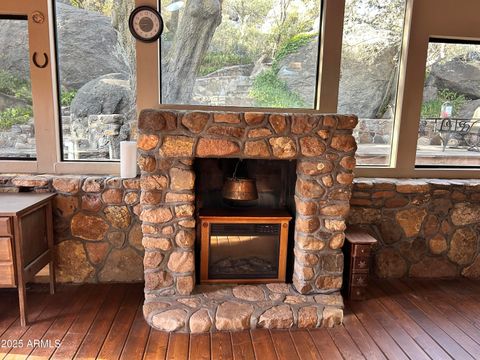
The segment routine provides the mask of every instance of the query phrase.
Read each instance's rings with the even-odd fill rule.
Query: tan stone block
[[[22,176],[15,177],[12,181],[13,185],[17,187],[40,187],[47,186],[49,182],[48,178],[40,176],[32,176],[20,175]]]
[[[261,140],[257,141],[247,141],[245,144],[245,149],[244,151],[245,155],[253,157],[269,157],[270,155],[269,148],[267,144],[264,140]]]
[[[169,208],[161,207],[156,207],[158,208],[150,209],[144,209],[141,214],[139,219],[145,222],[156,223],[161,224],[159,223],[164,223],[170,221],[173,217],[173,216],[170,209]]]
[[[202,333],[209,332],[211,328],[212,324],[212,322],[209,315],[207,310],[206,309],[202,309],[191,315],[189,322],[190,332],[194,334],[197,333]]]
[[[274,157],[283,159],[294,158],[297,154],[297,149],[295,143],[291,138],[285,137],[278,137],[274,138],[269,138],[269,142],[271,146]]]
[[[141,224],[138,222],[134,224],[133,225],[128,233],[128,240],[129,244],[140,251],[144,250],[142,243],[143,234],[142,232],[142,228]],[[116,247],[120,247],[122,246],[118,246]],[[119,233],[122,234],[124,233]]]
[[[344,220],[339,220],[325,219],[325,227],[327,230],[334,231],[343,231],[346,229],[346,225]]]
[[[195,199],[195,195],[193,194],[167,192],[165,200],[168,203],[185,202],[192,203]]]
[[[194,289],[195,283],[193,275],[188,275],[190,276],[185,276],[177,277],[176,279],[176,283],[177,293],[180,295],[190,295]]]
[[[263,138],[272,135],[272,133],[270,129],[266,128],[257,128],[249,131],[247,137],[250,138]]]
[[[265,295],[261,287],[252,285],[241,285],[243,286],[238,286],[234,287],[232,291],[234,296],[239,299],[254,302],[261,301],[265,300]]]
[[[310,133],[315,127],[318,123],[317,119],[309,115],[301,114],[293,114],[292,117],[292,125],[291,130],[293,134],[297,134],[297,135]]]
[[[168,184],[168,180],[165,176],[161,175],[151,175],[147,176],[142,176],[141,187],[142,190],[163,190],[167,188]]]
[[[331,205],[325,206],[320,208],[320,212],[322,215],[333,216],[338,216],[345,217],[348,215],[350,208],[349,204],[339,204],[335,205]]]
[[[298,249],[294,249],[295,258],[297,262],[301,265],[313,267],[314,265],[318,264],[319,259],[317,255],[310,253],[305,252]]]
[[[287,120],[285,115],[281,114],[271,114],[269,117],[269,122],[275,132],[275,133],[280,134],[284,133],[287,129]]]
[[[56,259],[56,276],[58,282],[68,282],[79,283],[94,282],[95,268],[88,262],[86,253],[82,244],[80,241],[67,240],[57,244],[55,253]]]
[[[326,146],[324,144],[320,139],[316,137],[308,136],[309,137],[304,137],[299,140],[300,144],[301,154],[307,157],[314,157],[322,155],[325,151],[326,150]]]
[[[460,265],[466,265],[472,262],[474,258],[478,251],[478,237],[477,232],[472,229],[468,227],[463,227],[456,230],[452,236],[450,244],[450,249],[448,253],[448,257],[451,261]]]
[[[145,268],[147,269],[151,269],[159,267],[164,257],[165,256],[161,253],[157,251],[147,251],[146,253],[145,251],[143,263]]]
[[[296,236],[296,241],[294,241],[298,244],[298,248],[304,250],[321,250],[325,248],[325,243],[320,239],[313,237],[315,236],[298,234]]]
[[[82,196],[82,200],[81,203],[82,209],[88,211],[92,212],[96,212],[100,211],[103,205],[101,201],[101,199],[100,195],[91,195],[87,194]]]
[[[183,220],[178,223],[181,227],[186,228],[191,228],[189,229],[195,228],[195,225],[196,223],[194,219],[189,219],[191,220]]]
[[[107,223],[100,217],[96,216],[92,216],[86,215],[82,213],[78,213],[72,218],[71,223],[71,231],[73,236],[79,237],[86,240],[102,240],[107,232],[109,227]]]
[[[117,228],[124,229],[128,228],[131,222],[131,215],[126,206],[107,206],[103,211],[107,219],[113,226]]]
[[[399,252],[392,248],[383,248],[378,251],[375,256],[375,272],[378,277],[383,278],[399,278],[405,276],[407,272],[407,264],[404,258],[400,254]]]
[[[140,200],[142,204],[147,205],[156,205],[160,203],[162,199],[162,194],[161,192],[151,191],[142,191],[141,193]]]
[[[192,249],[195,242],[195,233],[192,231],[180,230],[175,237],[175,241],[178,246],[187,249]]]
[[[170,250],[172,247],[171,241],[167,238],[161,238],[144,236],[142,240],[142,244],[144,248],[149,249],[155,249],[159,250],[166,251]]]
[[[173,190],[193,190],[195,182],[195,173],[192,171],[179,168],[172,168],[170,171],[170,180],[171,178],[170,188]]]
[[[167,227],[163,227],[161,231],[162,233],[162,234],[166,235],[170,235],[174,233],[174,227],[172,226],[165,226]]]
[[[240,123],[240,117],[238,113],[214,113],[214,122],[219,123],[225,123],[236,124]]]
[[[455,204],[451,217],[452,223],[457,226],[462,226],[466,225],[475,224],[479,222],[480,216],[480,204],[470,203],[461,203]]]
[[[303,307],[299,309],[298,316],[298,327],[301,328],[315,328],[317,324],[318,320],[317,307],[313,306],[306,306],[308,307]]]
[[[190,297],[188,298],[183,298],[177,299],[177,303],[178,302],[187,306],[193,309],[194,309],[198,308],[201,304],[201,302],[199,298],[196,298]]]
[[[260,124],[264,121],[265,115],[264,113],[256,112],[246,112],[244,115],[245,122],[249,125],[256,125]]]
[[[419,181],[412,181],[408,182],[406,181],[402,181],[396,185],[396,191],[400,193],[424,193],[429,191],[430,190],[430,186],[428,183]]]
[[[146,224],[142,224],[141,227],[143,233],[146,234],[156,234],[158,230],[157,227],[150,225]]]
[[[52,182],[53,187],[56,191],[65,193],[74,194],[78,193],[78,192],[80,188],[80,177],[55,177]]]
[[[325,140],[329,139],[330,135],[330,131],[329,130],[325,130],[324,129],[317,131],[317,135],[323,140]]]
[[[453,278],[458,276],[457,267],[447,259],[442,257],[424,257],[419,262],[414,264],[410,267],[409,276],[417,278]]]
[[[324,185],[324,186],[328,187],[332,187],[333,185],[333,180],[331,175],[325,175],[327,176],[323,176],[321,180]]]
[[[122,204],[123,200],[123,190],[119,189],[106,189],[102,194],[102,199],[104,203],[109,204]]]
[[[139,201],[139,197],[137,192],[129,192],[125,194],[124,198],[124,202],[129,205],[131,205]]]
[[[183,115],[181,122],[183,126],[184,126],[192,132],[197,134],[203,131],[210,117],[209,113],[205,112],[188,112]]]
[[[158,136],[153,134],[151,135],[144,134],[140,134],[137,140],[137,147],[142,150],[147,151],[154,149],[155,149],[159,142],[159,138]]]
[[[156,160],[153,156],[140,155],[138,158],[137,162],[139,167],[141,171],[148,172],[154,172],[156,169]]]
[[[318,217],[313,217],[305,218],[297,217],[296,221],[295,222],[295,227],[296,231],[301,232],[308,233],[312,233],[316,231],[319,228],[320,224]]]
[[[184,217],[191,217],[194,215],[195,209],[194,205],[186,204],[187,205],[183,205],[175,206],[175,214],[177,218]]]
[[[171,332],[183,329],[187,320],[187,314],[185,310],[177,309],[173,310],[168,310],[164,312],[157,314],[152,317],[152,324],[157,330]]]
[[[101,263],[105,258],[110,247],[108,243],[100,242],[102,243],[93,242],[95,243],[86,243],[85,246],[88,256],[91,262],[95,265],[97,265]]]
[[[297,213],[304,216],[315,215],[317,212],[317,207],[316,202],[312,201],[304,201],[299,198],[295,196],[295,201],[296,209]]]
[[[193,155],[194,139],[190,137],[184,136],[166,136],[164,139],[159,151],[159,155],[163,157],[192,157]]]
[[[145,280],[145,290],[156,290],[169,287],[173,285],[174,281],[172,276],[168,272],[162,271],[157,272],[148,272],[144,274]]]
[[[122,182],[122,184],[125,189],[134,190],[139,190],[140,188],[140,180],[139,178],[136,178],[132,179],[124,179]]]
[[[266,286],[271,292],[276,293],[285,294],[289,293],[289,285],[284,283],[272,283],[270,284],[266,284]]]
[[[296,194],[305,199],[316,199],[322,197],[325,192],[325,190],[318,182],[310,180],[305,180],[297,177],[296,186]]]
[[[354,178],[354,174],[350,173],[339,173],[336,178],[338,183],[342,184],[343,185],[348,185],[352,184]]]
[[[407,237],[412,237],[417,236],[420,230],[422,224],[427,214],[426,209],[420,208],[409,208],[411,209],[402,210],[396,213],[395,217],[397,221],[404,231]]]
[[[333,164],[328,161],[299,161],[297,165],[297,171],[298,173],[312,176],[316,176],[321,174],[330,173],[333,168]]]
[[[350,135],[334,135],[331,142],[331,147],[336,150],[343,152],[348,152],[355,151],[357,148],[356,142],[354,137]]]
[[[245,133],[245,129],[237,127],[229,126],[212,126],[207,129],[207,134],[214,135],[225,136],[230,137],[241,138],[243,137]]]
[[[168,112],[163,110],[145,109],[140,112],[138,120],[138,129],[142,131],[149,132],[155,132],[163,130],[170,128],[174,128],[176,125],[176,114],[172,112]]]
[[[226,156],[236,154],[240,152],[240,148],[238,144],[232,141],[228,140],[220,139],[216,139],[200,138],[197,145],[196,151],[197,157],[213,157]]]
[[[301,265],[297,263],[295,263],[294,267],[294,271],[296,275],[299,279],[302,279],[307,281],[312,279],[314,275],[314,272],[312,268]]]
[[[343,321],[343,310],[339,308],[328,306],[326,306],[323,311],[322,326],[323,327],[325,327],[330,328],[335,326],[336,325],[341,325]]]
[[[173,251],[170,255],[168,262],[168,269],[174,272],[182,273],[189,272],[194,272],[194,255],[192,251]]]
[[[338,117],[337,129],[343,130],[350,129],[354,129],[358,123],[358,118],[355,116],[338,116],[337,119]]]
[[[339,233],[334,235],[333,235],[331,239],[330,238],[329,247],[332,249],[339,249],[343,246],[345,238],[345,236],[343,233]]]
[[[448,247],[448,246],[447,242],[444,236],[440,234],[437,234],[437,235],[430,239],[428,241],[429,246],[431,253],[436,254],[440,254],[446,251]]]
[[[89,177],[84,180],[83,184],[82,189],[85,192],[100,192],[104,187],[104,178],[102,177]]]
[[[105,183],[108,188],[120,188],[122,185],[122,179],[119,177],[118,177],[114,176],[116,177],[111,177],[105,180]]]
[[[250,328],[250,320],[254,310],[253,306],[249,304],[227,301],[219,305],[217,309],[215,322],[217,330],[232,331],[246,330]]]
[[[57,215],[58,214],[63,217],[68,217],[72,215],[78,210],[79,206],[79,199],[75,196],[61,195],[59,194],[55,197],[54,202],[54,207],[57,211]]]
[[[293,313],[289,305],[279,305],[271,308],[264,312],[259,318],[258,326],[263,328],[272,329],[283,329],[292,328],[294,319],[293,317]]]
[[[316,285],[318,289],[323,290],[338,290],[341,288],[342,284],[343,281],[342,276],[318,276],[316,280]]]

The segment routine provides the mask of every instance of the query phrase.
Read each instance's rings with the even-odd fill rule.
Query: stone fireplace
[[[342,285],[343,263],[342,247],[344,240],[345,219],[349,210],[356,146],[352,133],[357,123],[357,117],[314,113],[212,112],[156,110],[143,110],[139,116],[138,161],[141,171],[141,216],[144,248],[145,288],[144,314],[148,323],[159,330],[197,332],[221,330],[238,330],[258,327],[275,328],[331,326],[342,321],[343,302],[339,291]],[[197,219],[195,184],[195,159],[225,159],[296,160],[296,177],[292,202],[294,219],[291,243],[292,273],[285,283],[278,284],[199,286],[196,281]]]

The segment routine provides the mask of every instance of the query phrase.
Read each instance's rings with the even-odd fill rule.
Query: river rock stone
[[[405,276],[407,270],[407,266],[406,262],[403,258],[397,251],[392,248],[385,248],[380,250],[376,253],[375,260],[375,272],[379,278],[399,278]]]
[[[124,229],[128,228],[131,222],[131,216],[128,210],[127,206],[107,206],[104,210],[105,215],[108,221],[115,227],[120,229]]]
[[[471,265],[467,267],[462,270],[462,275],[468,278],[475,279],[480,279],[480,255],[477,255],[476,259],[475,260]]]
[[[194,139],[186,136],[166,136],[164,139],[162,144],[160,148],[159,154],[164,157],[190,157],[193,155]]]
[[[212,324],[212,322],[208,312],[205,308],[196,312],[190,317],[189,324],[190,329],[191,333],[198,333],[209,332],[211,328]]]
[[[271,308],[264,312],[259,318],[258,326],[269,329],[284,329],[292,327],[294,319],[292,311],[289,305],[280,305]]]
[[[110,253],[105,262],[105,265],[99,273],[99,280],[104,282],[107,281],[130,282],[143,280],[143,258],[131,248],[125,248],[123,249],[113,249]]]
[[[425,257],[419,262],[411,266],[409,272],[409,277],[428,278],[449,278],[457,276],[457,269],[455,265],[450,262],[446,259],[437,257]]]
[[[233,294],[236,298],[249,301],[261,301],[265,300],[265,295],[262,289],[258,286],[249,285],[246,285],[242,286],[238,286],[233,288]]]
[[[458,228],[454,233],[450,245],[450,249],[448,253],[448,258],[452,261],[456,263],[461,265],[465,265],[472,262],[474,257],[477,253],[478,247],[478,233],[470,228]]]
[[[215,323],[217,330],[234,331],[244,330],[250,328],[250,320],[254,309],[253,305],[227,301],[219,305],[217,310]]]
[[[296,156],[297,152],[296,146],[294,142],[291,138],[287,137],[276,137],[274,138],[270,138],[269,140],[273,153],[274,157],[283,159],[292,158]]]
[[[102,240],[107,232],[109,227],[107,223],[101,218],[97,216],[91,216],[80,213],[72,217],[71,224],[71,231],[73,236],[76,236],[86,240]]]
[[[202,132],[206,125],[209,119],[209,114],[204,112],[189,112],[182,116],[182,118],[181,123],[192,132],[194,133],[198,133]]]
[[[472,203],[460,203],[454,205],[454,208],[451,217],[453,224],[459,226],[474,224],[478,223],[480,216],[480,205]]]
[[[312,328],[316,327],[318,320],[317,307],[313,306],[309,306],[305,307],[302,307],[298,312],[298,327],[301,328]]]
[[[396,219],[397,221],[404,231],[406,236],[409,237],[417,236],[420,230],[423,221],[427,214],[426,209],[416,208],[409,208],[411,209],[402,210],[396,213]]]
[[[325,327],[332,327],[336,325],[341,325],[343,321],[343,310],[339,308],[336,307],[326,306],[323,311],[322,326]]]
[[[201,138],[199,139],[196,151],[197,156],[202,157],[215,157],[231,155],[235,154],[240,152],[240,148],[238,144],[234,142],[228,140],[218,139],[211,139]]]
[[[157,314],[152,317],[152,323],[154,327],[158,330],[171,332],[176,331],[184,327],[187,320],[187,314],[185,310],[179,309],[174,309],[172,310],[168,310],[161,313]]]
[[[170,257],[168,263],[168,268],[172,271],[181,273],[194,271],[194,256],[193,252],[189,251],[187,252],[175,251],[170,254]]]
[[[170,171],[171,184],[170,186],[172,190],[191,190],[194,188],[195,178],[195,174],[193,171],[177,168],[172,168]]]
[[[67,240],[56,245],[56,272],[57,280],[61,282],[70,282],[77,283],[94,282],[95,268],[88,262],[86,253],[81,242],[71,240]]]

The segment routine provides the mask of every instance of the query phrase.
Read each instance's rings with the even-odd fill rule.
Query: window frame
[[[476,14],[480,13],[480,3],[476,0],[463,0],[461,8],[451,0],[406,0],[406,8],[393,134],[390,166],[358,166],[355,172],[358,177],[418,178],[480,178],[480,169],[448,168],[415,168],[417,138],[423,93],[423,81],[416,81],[424,78],[429,38],[480,40],[480,30],[477,26]],[[0,173],[15,172],[71,174],[119,174],[119,162],[101,162],[61,161],[60,122],[58,99],[54,8],[54,0],[2,0],[0,14],[11,15],[28,15],[30,56],[36,51],[48,53],[51,60],[46,69],[37,69],[31,65],[32,90],[35,120],[37,152],[37,161],[0,160]],[[340,74],[345,0],[323,0],[322,7],[318,68],[316,110],[326,113],[335,113],[337,109]],[[147,43],[136,41],[137,111],[147,108],[193,109],[229,111],[247,109],[239,107],[223,107],[176,105],[160,105],[160,55],[159,42]],[[42,11],[49,19],[43,25],[33,24],[30,15],[35,10]],[[144,5],[159,8],[158,0],[135,0],[135,7]],[[266,110],[276,112],[309,112],[304,109],[271,109],[247,108],[251,110]],[[431,8],[441,9],[432,17]],[[52,138],[56,146],[52,151]],[[35,31],[30,30],[35,25]]]

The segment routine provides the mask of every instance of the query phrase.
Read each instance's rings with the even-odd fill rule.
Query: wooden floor
[[[345,325],[330,329],[278,331],[258,330],[235,333],[222,332],[202,335],[171,334],[154,331],[147,326],[142,315],[141,304],[143,297],[141,285],[90,285],[61,287],[56,295],[51,296],[42,288],[33,288],[29,293],[31,327],[22,328],[19,323],[15,293],[11,290],[0,290],[0,359],[128,359],[281,359],[419,359],[480,359],[480,283],[462,279],[454,281],[376,281],[371,286],[371,300],[346,304]]]

